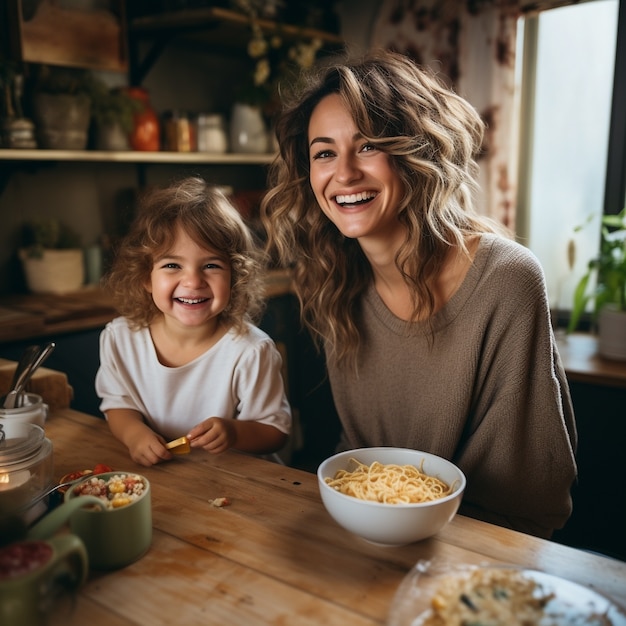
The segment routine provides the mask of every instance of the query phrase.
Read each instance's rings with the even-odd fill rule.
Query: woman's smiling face
[[[397,218],[399,204],[403,196],[404,186],[398,174],[392,166],[391,157],[364,139],[359,132],[349,112],[338,94],[332,94],[323,98],[315,108],[309,121],[308,138],[310,161],[310,184],[321,209],[336,226],[344,236],[361,240],[369,238],[382,239],[396,238],[403,229]]]

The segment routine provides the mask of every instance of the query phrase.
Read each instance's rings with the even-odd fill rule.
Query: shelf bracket
[[[139,45],[138,41],[132,40],[129,45],[130,59],[130,84],[133,86],[140,86],[147,75],[155,63],[172,40],[173,35],[163,35],[154,41],[142,61],[140,60]]]

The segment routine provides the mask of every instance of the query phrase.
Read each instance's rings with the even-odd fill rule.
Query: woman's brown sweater
[[[461,513],[546,538],[565,523],[572,511],[570,491],[576,476],[575,453],[577,434],[569,391],[553,335],[543,272],[536,258],[525,247],[494,235],[483,235],[473,264],[460,288],[445,307],[433,317],[434,337],[427,323],[408,324],[391,314],[372,286],[363,298],[360,325],[363,335],[358,374],[329,364],[329,373],[335,404],[343,425],[341,449],[386,445],[408,447],[440,455],[458,464],[468,479]]]

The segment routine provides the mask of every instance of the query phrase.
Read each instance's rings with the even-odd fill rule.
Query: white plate
[[[626,613],[623,608],[597,592],[565,579],[539,571],[509,567],[505,569],[514,569],[538,584],[542,595],[553,594],[553,598],[549,600],[544,609],[545,617],[540,621],[541,626],[626,626]],[[430,606],[431,600],[443,577],[458,576],[460,580],[474,570],[503,569],[495,567],[483,567],[467,566],[460,568],[431,568],[429,563],[422,562],[417,564],[406,577],[396,593],[389,615],[387,626],[421,626],[432,613]]]

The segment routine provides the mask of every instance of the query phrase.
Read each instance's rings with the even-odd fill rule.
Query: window
[[[604,209],[607,162],[618,26],[619,0],[598,0],[542,12],[520,21],[518,40],[519,75],[521,82],[521,142],[518,239],[534,252],[544,268],[551,308],[555,310],[570,310],[576,284],[586,270],[588,261],[596,255],[599,242],[600,216]],[[575,227],[586,222],[593,215],[594,219],[579,232],[574,232]]]

